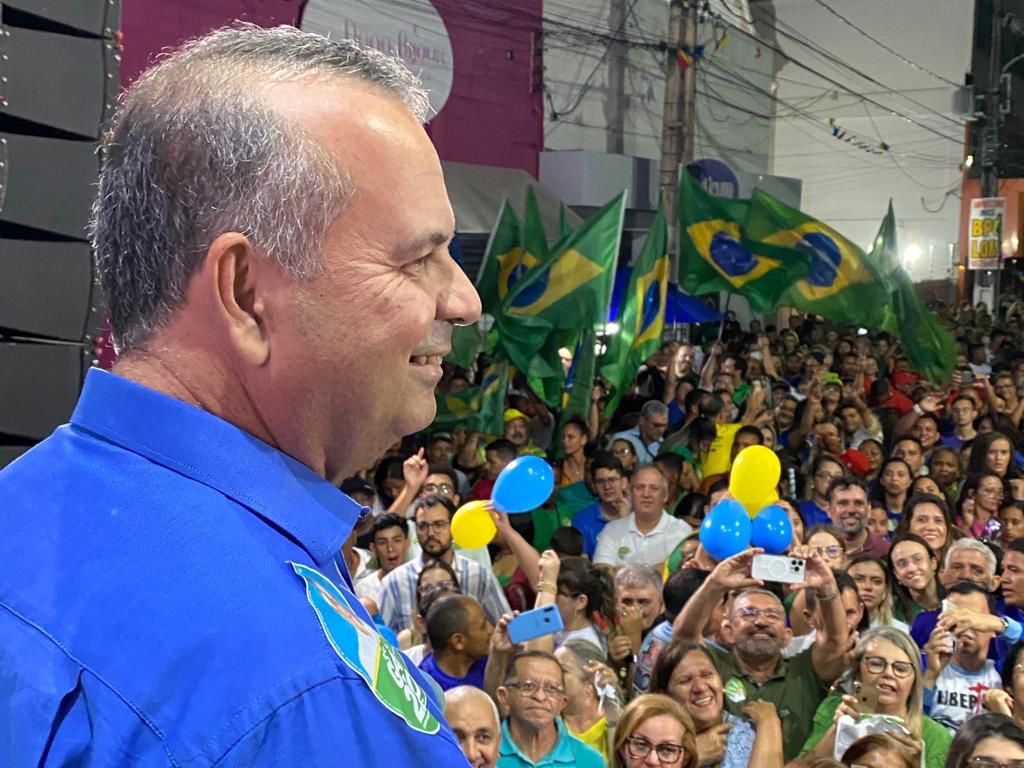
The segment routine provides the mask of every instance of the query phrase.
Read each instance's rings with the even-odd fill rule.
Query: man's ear
[[[734,645],[735,637],[732,626],[728,618],[723,618],[720,625],[720,632],[723,640],[730,646]]]
[[[246,236],[235,231],[218,235],[208,249],[201,274],[214,282],[215,313],[221,318],[232,345],[244,360],[253,365],[262,365],[269,355],[269,342],[266,325],[266,308],[261,280],[268,266],[263,262]]]
[[[460,653],[465,650],[467,639],[466,635],[460,632],[457,632],[449,637],[448,645],[456,651]]]

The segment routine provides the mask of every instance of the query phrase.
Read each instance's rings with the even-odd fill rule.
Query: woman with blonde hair
[[[635,699],[624,709],[614,736],[611,768],[640,768],[648,763],[649,756],[653,753],[662,768],[698,768],[700,762],[697,754],[695,729],[692,720],[683,707],[670,697],[662,694],[643,694]]]
[[[865,706],[856,696],[835,694],[828,697],[820,704],[815,714],[813,729],[803,747],[802,754],[813,756],[828,756],[833,754],[837,729],[841,718],[848,715],[856,719],[859,714],[875,714],[898,718],[914,739],[922,741],[926,768],[940,768],[944,765],[951,740],[949,731],[923,714],[923,678],[920,666],[920,650],[908,634],[893,627],[875,627],[862,634],[855,648],[851,664],[837,685],[851,692],[871,690],[871,700],[877,695],[877,702],[870,712],[864,712]]]

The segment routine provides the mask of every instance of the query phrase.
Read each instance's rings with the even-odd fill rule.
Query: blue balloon
[[[786,512],[781,506],[771,505],[760,510],[753,520],[751,528],[751,546],[762,548],[769,554],[782,554],[791,543],[793,531],[792,525]]]
[[[523,456],[514,460],[503,469],[496,480],[491,497],[492,504],[498,511],[508,513],[519,513],[529,511],[539,507],[549,498],[554,487],[554,476],[551,466],[543,459],[536,456]]]
[[[742,504],[733,499],[723,499],[711,509],[701,525],[699,536],[702,547],[716,560],[723,560],[742,552],[750,545],[751,529],[751,521]]]

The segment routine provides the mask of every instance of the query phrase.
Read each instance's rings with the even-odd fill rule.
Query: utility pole
[[[999,177],[1000,132],[1002,116],[1001,109],[1002,103],[1001,92],[1002,72],[1002,28],[1004,20],[1003,0],[992,0],[992,20],[988,87],[984,105],[985,109],[985,124],[983,129],[981,158],[982,162],[980,182],[981,198],[998,197]],[[993,273],[993,288],[992,311],[993,319],[998,322],[1002,260],[1002,230],[998,234],[999,254],[996,268]]]
[[[673,283],[678,279],[679,263],[679,233],[677,209],[677,196],[680,165],[693,162],[694,156],[693,128],[694,118],[697,17],[697,0],[670,0],[668,47],[665,65],[665,91],[662,127],[660,187],[664,210],[668,225],[670,266],[670,279]],[[678,54],[683,50],[690,59],[689,67],[681,66]]]
[[[611,154],[624,154],[625,112],[629,101],[624,97],[627,49],[622,38],[626,28],[626,0],[610,0],[608,21],[610,30],[618,30],[616,38],[608,43],[608,78],[607,97],[605,101],[605,115],[607,126],[606,151]]]

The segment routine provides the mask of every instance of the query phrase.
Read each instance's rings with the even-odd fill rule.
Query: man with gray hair
[[[498,757],[501,734],[501,722],[497,707],[492,699],[480,688],[466,685],[452,688],[445,692],[445,717],[450,727],[458,740],[464,755],[472,768],[495,768]]]
[[[609,521],[598,535],[594,558],[595,563],[618,567],[628,563],[643,564],[660,568],[677,545],[693,531],[692,527],[682,520],[674,517],[665,510],[668,494],[668,485],[664,474],[654,465],[643,465],[635,471],[630,481],[632,511],[625,517]]]
[[[447,253],[455,223],[437,156],[422,127],[428,100],[418,81],[400,62],[372,49],[287,28],[236,26],[193,40],[152,67],[124,95],[105,146],[91,236],[120,359],[112,373],[92,369],[70,422],[0,474],[0,706],[8,739],[0,739],[0,765],[288,766],[456,765],[465,761],[420,673],[380,636],[355,595],[338,551],[362,510],[335,487],[403,436],[425,428],[435,415],[434,392],[454,324],[475,321],[481,308],[473,287]],[[352,749],[368,742],[388,745],[382,750]]]
[[[664,435],[668,426],[669,410],[665,403],[655,400],[648,400],[643,406],[636,426],[631,429],[616,433],[611,436],[610,441],[621,439],[630,442],[633,446],[640,463],[648,464],[652,462],[659,452]]]

